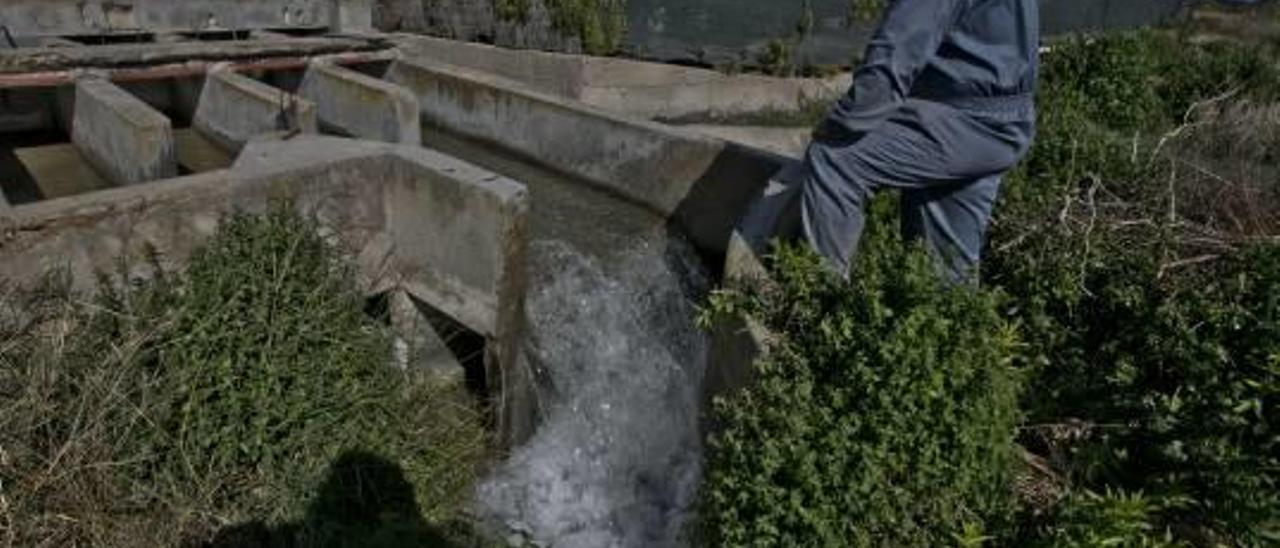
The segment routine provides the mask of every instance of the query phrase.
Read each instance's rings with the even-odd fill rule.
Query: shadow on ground
[[[477,545],[470,542],[460,543],[455,535],[449,535],[424,521],[413,490],[399,466],[379,456],[364,452],[349,452],[340,457],[333,465],[316,498],[308,508],[304,519],[300,522],[271,527],[259,522],[252,522],[223,529],[202,548],[386,548],[419,547],[463,548]]]

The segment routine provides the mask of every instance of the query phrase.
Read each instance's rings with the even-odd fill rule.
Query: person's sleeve
[[[961,15],[966,0],[890,0],[879,26],[867,47],[863,62],[854,73],[853,83],[848,93],[833,106],[825,123],[834,124],[846,132],[859,136],[872,128],[884,119],[906,99],[914,81],[935,55],[945,36]]]

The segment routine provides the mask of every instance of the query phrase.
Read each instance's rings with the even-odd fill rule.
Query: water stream
[[[543,423],[530,441],[518,449],[478,490],[479,513],[500,528],[535,545],[571,548],[680,546],[701,475],[700,401],[707,340],[693,325],[694,303],[707,289],[708,279],[694,250],[660,217],[560,176],[435,133],[428,141],[430,146],[527,183],[532,197],[533,229],[527,309],[529,336],[522,356],[537,372]]]

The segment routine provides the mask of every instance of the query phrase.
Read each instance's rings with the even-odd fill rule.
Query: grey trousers
[[[1013,167],[1026,151],[1034,134],[1034,113],[1028,109],[1008,112],[977,112],[921,100],[908,100],[881,125],[863,135],[812,143],[803,162],[779,172],[743,219],[738,230],[752,247],[761,253],[772,239],[803,239],[818,251],[837,272],[848,275],[865,223],[865,209],[876,191],[887,187],[902,190],[902,229],[905,237],[922,239],[946,276],[958,282],[974,276],[984,243],[985,233],[1004,173]]]

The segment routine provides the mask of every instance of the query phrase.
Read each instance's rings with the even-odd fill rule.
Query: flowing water
[[[694,303],[707,289],[708,280],[694,251],[657,216],[559,176],[487,153],[482,149],[435,135],[429,145],[529,184],[532,199],[534,240],[530,261],[531,282],[526,303],[529,331],[523,357],[537,372],[543,423],[532,439],[514,453],[480,488],[478,496],[481,515],[507,531],[537,545],[572,548],[680,546],[701,475],[701,440],[699,418],[706,340],[693,324]]]

